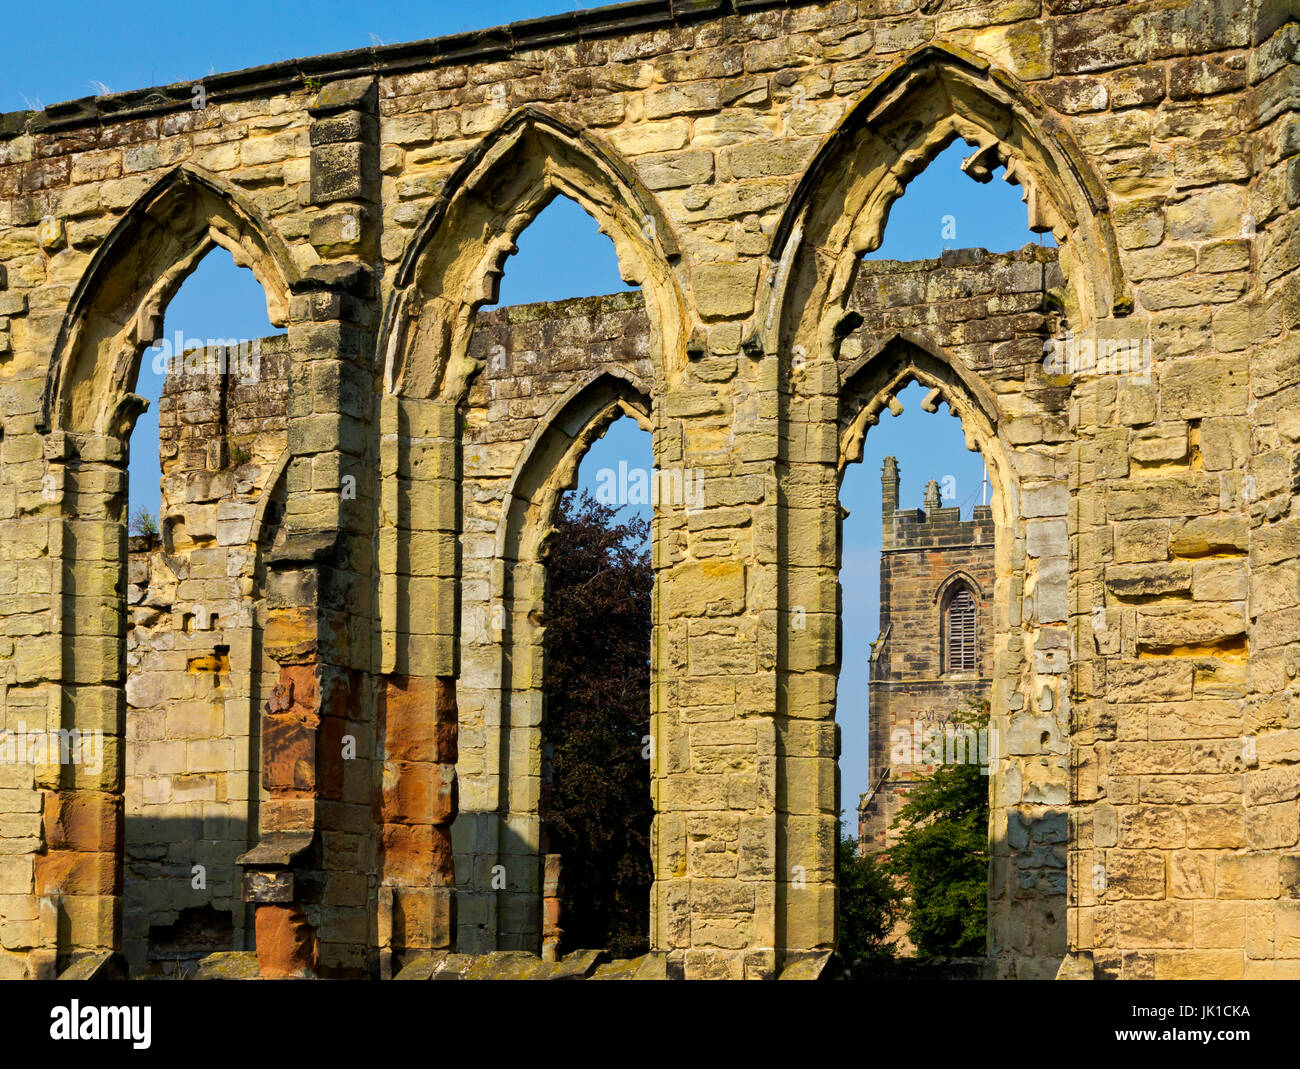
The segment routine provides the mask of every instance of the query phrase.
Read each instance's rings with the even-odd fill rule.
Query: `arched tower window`
[[[978,667],[976,602],[970,588],[960,584],[949,597],[944,616],[944,647],[945,671],[949,673],[976,672]]]

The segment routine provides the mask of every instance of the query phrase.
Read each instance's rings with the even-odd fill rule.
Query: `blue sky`
[[[408,42],[594,6],[558,0],[478,0],[474,4],[339,0],[224,0],[220,3],[177,3],[172,0],[136,0],[128,5],[82,0],[25,4],[20,16],[11,15],[11,27],[21,46],[9,49],[0,79],[0,111],[18,110],[34,104],[46,105],[109,91],[115,92],[200,78],[206,74],[375,45]]]
[[[425,38],[588,6],[549,0],[480,0],[474,7],[333,1],[180,5],[149,0],[129,6],[50,2],[23,9],[23,48],[11,49],[0,77],[0,111],[92,95],[197,78],[209,73],[332,51]],[[881,461],[889,453],[901,460],[901,507],[920,507],[926,479],[950,477],[964,514],[980,499],[983,466],[979,455],[966,451],[958,420],[920,412],[921,389],[914,385],[900,396],[906,409],[898,418],[886,415],[868,437],[864,460],[846,473],[840,500],[851,513],[844,526],[843,662],[839,706],[843,750],[841,807],[852,821],[858,795],[866,788],[866,650],[877,633]],[[959,143],[942,153],[895,204],[877,258],[910,259],[937,256],[942,249],[978,246],[1001,252],[1040,239],[1028,231],[1019,189],[997,180],[982,187],[959,172],[958,163],[969,150]],[[519,238],[519,253],[507,263],[500,294],[502,305],[591,295],[623,289],[611,243],[573,202],[557,199]],[[271,333],[262,292],[250,273],[236,268],[222,249],[206,258],[167,309],[164,336],[182,331],[186,338],[256,338]],[[146,354],[137,391],[155,401],[136,426],[131,477],[131,506],[157,511],[159,474],[156,455],[139,443],[157,442],[156,401],[161,385]],[[649,437],[626,418],[614,425],[583,462],[581,483],[594,489],[599,468],[650,467]]]

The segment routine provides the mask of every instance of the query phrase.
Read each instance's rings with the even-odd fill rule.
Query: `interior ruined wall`
[[[526,305],[479,313],[470,354],[484,364],[462,408],[461,667],[459,686],[459,813],[453,829],[458,890],[458,948],[465,952],[499,949],[540,950],[542,886],[539,809],[542,773],[544,565],[537,546],[558,502],[540,502],[528,468],[549,477],[552,468],[566,468],[560,484],[574,484],[582,454],[610,416],[607,375],[626,384],[629,394],[648,389],[653,380],[649,332],[641,295],[635,292],[548,304]],[[566,401],[573,415],[563,421],[562,442],[539,441],[538,435]],[[512,525],[507,519],[528,493],[536,503]],[[493,867],[504,866],[505,887],[493,887]]]
[[[262,654],[259,613],[265,611],[258,543],[269,545],[285,503],[269,500],[285,456],[288,382],[284,339],[270,337],[240,356],[209,350],[190,355],[188,368],[167,374],[159,407],[159,441],[133,438],[135,450],[158,449],[162,461],[159,536],[134,536],[130,540],[126,685],[124,948],[132,972],[189,970],[200,953],[246,948],[252,940],[236,859],[253,844],[257,819],[259,710],[279,672]]]
[[[0,975],[49,976],[74,952],[120,947],[125,641],[124,435],[130,424],[131,361],[191,255],[205,240],[229,244],[258,274],[291,348],[286,537],[268,561],[266,650],[280,671],[262,723],[265,801],[244,873],[267,971],[381,971],[385,954],[447,945],[460,658],[459,409],[478,372],[458,348],[504,248],[541,203],[504,176],[564,184],[613,230],[624,270],[640,275],[653,330],[655,463],[702,471],[705,509],[668,515],[656,532],[654,941],[685,976],[772,975],[787,955],[831,944],[834,913],[835,504],[842,433],[859,401],[841,403],[843,265],[869,245],[901,183],[954,131],[1016,161],[1036,222],[1060,231],[1064,328],[1152,342],[1152,381],[1062,374],[1040,392],[991,364],[942,381],[967,400],[977,446],[999,454],[1004,530],[996,552],[995,715],[1069,722],[1067,796],[1058,798],[1057,747],[1014,755],[992,780],[1006,807],[1070,806],[1067,974],[1293,976],[1297,968],[1296,590],[1292,524],[1298,310],[1296,27],[1278,3],[1168,0],[1105,8],[1028,4],[716,3],[568,17],[557,23],[314,61],[311,87],[287,67],[0,118],[0,488],[4,723],[105,731],[104,766],[0,766]],[[1006,944],[1001,975],[1043,975],[1057,950]],[[1068,680],[1045,711],[1039,677]]]

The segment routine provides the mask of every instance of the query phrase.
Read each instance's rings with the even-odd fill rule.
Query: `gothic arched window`
[[[960,584],[948,598],[944,616],[944,671],[951,673],[976,672],[978,667],[976,602],[970,589]]]

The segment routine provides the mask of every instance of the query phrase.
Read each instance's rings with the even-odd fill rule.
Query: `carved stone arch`
[[[996,398],[980,378],[927,340],[897,334],[873,351],[860,357],[841,375],[839,472],[841,480],[848,464],[861,460],[867,431],[878,423],[881,411],[896,404],[896,395],[913,381],[930,390],[921,407],[933,414],[943,402],[951,415],[959,419],[968,450],[981,452],[994,490],[992,497],[995,523],[1004,523],[1019,512],[1019,494],[1011,460],[1012,448],[999,434],[1002,421]]]
[[[934,600],[936,605],[942,606],[945,599],[955,586],[962,585],[969,587],[980,606],[985,602],[987,596],[980,583],[966,569],[957,569],[948,575],[936,588]]]
[[[952,45],[930,45],[899,61],[879,78],[828,137],[803,176],[777,228],[769,256],[778,262],[764,320],[765,351],[788,350],[797,342],[810,349],[808,358],[833,356],[844,331],[845,309],[861,256],[880,245],[891,204],[942,149],[959,137],[976,147],[962,167],[977,180],[987,181],[996,167],[1007,166],[1007,180],[1025,187],[1031,228],[1051,231],[1062,244],[1061,263],[1067,277],[1067,314],[1080,330],[1096,320],[1129,313],[1133,304],[1122,272],[1104,188],[1067,132],[1016,81],[980,57]]]
[[[1033,474],[1042,452],[1030,462],[1024,447],[1009,439],[999,399],[978,374],[926,338],[897,334],[857,359],[838,375],[838,474],[841,479],[846,465],[862,458],[866,435],[887,405],[898,412],[897,394],[912,381],[929,389],[921,408],[935,414],[942,402],[961,423],[967,447],[981,453],[989,474],[993,523],[993,585],[981,584],[962,568],[955,568],[936,589],[933,601],[943,679],[972,680],[991,664],[989,736],[1005,740],[1029,719],[1046,724],[1044,713],[1030,709],[1026,696],[1037,696],[1045,684],[1060,692],[1059,669],[1028,655],[1044,633],[1060,625],[1054,617],[1043,620],[1028,589],[1067,572],[1068,545],[1028,548],[1027,537],[1036,509],[1026,508],[1031,497],[1041,494],[1042,477]],[[1054,973],[1064,952],[1063,901],[1048,878],[1028,890],[1005,875],[1035,865],[1034,856],[1007,828],[1030,828],[1030,837],[1059,835],[1059,800],[1066,792],[1065,770],[1050,756],[999,751],[990,769],[990,837],[989,968],[1000,976],[1022,967],[1027,975]],[[976,671],[949,672],[945,610],[948,597],[960,586],[969,588],[976,601]],[[1026,923],[1037,931],[1033,962],[1008,965],[1008,949]],[[1039,731],[1055,738],[1069,729],[1062,726]],[[1038,776],[1035,796],[1021,786]]]
[[[462,874],[460,936],[466,946],[507,949],[533,948],[536,908],[531,887],[500,893],[481,880],[502,853],[536,858],[537,799],[526,797],[536,778],[512,765],[512,754],[533,761],[528,745],[508,746],[512,733],[532,733],[540,715],[540,613],[545,577],[539,550],[546,525],[516,523],[520,541],[496,542],[513,515],[547,516],[589,442],[617,412],[606,407],[599,429],[586,428],[576,440],[564,437],[562,412],[530,448],[531,465],[516,481],[488,545],[466,522],[464,428],[472,400],[469,386],[480,365],[469,355],[478,307],[496,297],[499,276],[519,234],[557,194],[575,199],[613,240],[623,277],[641,285],[650,329],[651,379],[657,391],[674,366],[684,366],[688,313],[675,276],[676,245],[651,196],[613,153],[552,117],[530,107],[513,115],[461,164],[412,240],[394,280],[378,342],[384,373],[378,424],[393,453],[379,496],[381,667],[457,694],[457,711],[470,742],[462,751],[463,805],[457,820],[456,871]],[[417,542],[434,546],[438,572],[428,583],[408,577],[401,566]],[[414,614],[424,588],[432,588],[433,612],[420,619]],[[601,393],[595,384],[574,398],[570,415]],[[463,757],[470,752],[483,762],[472,772]],[[519,870],[535,883],[536,866]]]
[[[142,352],[158,338],[166,305],[203,258],[218,245],[230,252],[237,265],[251,269],[265,293],[269,320],[278,327],[287,325],[290,292],[300,275],[286,246],[249,198],[227,182],[187,163],[166,174],[130,207],[97,250],[72,295],[52,354],[43,401],[43,421],[45,429],[109,435],[128,433],[144,403],[132,394]]]
[[[496,299],[499,280],[519,235],[557,194],[575,200],[613,241],[623,278],[642,287],[660,377],[684,367],[689,326],[687,307],[673,267],[681,257],[670,226],[651,193],[611,149],[540,110],[529,106],[515,113],[481,143],[460,166],[410,242],[397,273],[379,339],[385,393],[458,401],[476,369],[467,354],[477,308]]]
[[[929,388],[921,407],[933,413],[942,402],[961,422],[968,448],[981,452],[989,471],[994,528],[992,585],[982,584],[977,626],[991,657],[989,737],[1005,738],[1029,716],[1027,696],[1046,686],[1060,692],[1059,668],[1028,654],[1057,616],[1042,617],[1028,591],[1037,584],[1055,582],[1066,572],[1068,546],[1034,547],[1039,559],[1028,563],[1026,501],[1035,496],[1033,515],[1041,508],[1041,477],[1023,447],[1009,438],[1000,399],[970,367],[926,338],[894,335],[844,368],[823,353],[818,363],[790,364],[790,409],[799,415],[816,405],[834,412],[815,451],[792,444],[789,454],[802,482],[815,484],[826,497],[836,492],[847,465],[862,458],[865,437],[885,407],[901,412],[897,394],[913,380]],[[1064,952],[1064,903],[1047,873],[1028,890],[1009,876],[1039,863],[1008,828],[1031,827],[1031,838],[1059,836],[1059,801],[1067,791],[1064,767],[1051,755],[1000,754],[990,765],[989,969],[1000,976],[1022,967],[1027,975],[1053,975]],[[810,519],[796,514],[797,498],[791,493],[788,543],[782,547],[790,575],[786,605],[830,618],[815,648],[805,638],[813,628],[784,630],[788,661],[816,667],[790,673],[786,687],[791,693],[823,695],[816,714],[834,733],[839,701],[835,696],[842,653],[838,616],[844,599],[838,580],[843,525],[822,515],[819,520],[826,537],[807,537]],[[784,866],[801,865],[818,885],[810,910],[808,893],[793,888],[778,890],[777,916],[787,947],[833,946],[836,888],[824,842],[832,840],[839,805],[835,761],[826,756],[811,768],[820,797],[836,800],[777,826],[777,850]],[[1033,963],[1009,964],[1008,952],[1026,923],[1036,931]],[[888,735],[872,738],[872,754],[888,753]],[[809,771],[783,766],[780,777],[809,776]],[[804,700],[798,715],[809,716],[810,701]],[[954,680],[978,680],[964,670]]]
[[[123,945],[120,902],[124,851],[125,690],[125,521],[127,440],[136,418],[148,403],[133,392],[142,352],[157,338],[165,307],[202,258],[217,244],[230,250],[237,264],[251,268],[264,289],[272,322],[286,326],[291,291],[300,276],[287,249],[249,199],[222,180],[187,164],[169,171],[128,209],[95,253],[73,292],[53,349],[42,400],[41,429],[47,433],[47,464],[61,510],[60,546],[67,580],[58,586],[63,639],[51,674],[60,681],[58,723],[69,728],[105,730],[105,745],[114,750],[113,772],[100,780],[61,784],[71,802],[100,814],[101,826],[112,831],[99,846],[104,871],[117,873],[111,889],[97,887],[86,930],[72,935],[75,945],[116,951]],[[48,845],[49,853],[57,855],[72,847]],[[57,940],[60,953],[66,949],[62,929]]]
[[[537,544],[518,544],[520,552],[536,552],[542,560],[545,556],[545,535],[562,492],[576,488],[580,462],[593,443],[601,437],[612,423],[627,414],[645,431],[652,431],[650,394],[645,385],[620,368],[592,372],[560,398],[541,421],[525,449],[511,479],[498,532],[498,556],[503,559],[513,539],[518,539],[529,526],[537,528]]]
[[[488,931],[461,932],[464,940],[483,939],[487,948],[539,950],[542,938],[541,762],[544,715],[546,566],[547,544],[561,493],[576,486],[579,464],[590,447],[620,416],[629,415],[645,429],[651,429],[652,395],[634,374],[610,368],[585,377],[562,396],[541,419],[519,457],[502,502],[489,590],[493,674],[499,682],[492,715],[484,718],[485,748],[495,775],[467,777],[466,794],[486,799],[486,807],[459,814],[462,839],[456,858],[457,871],[467,873],[460,890],[465,911],[488,916]],[[482,878],[499,857],[510,857],[513,865],[506,888],[493,888]],[[478,631],[466,606],[461,628],[468,635]]]

